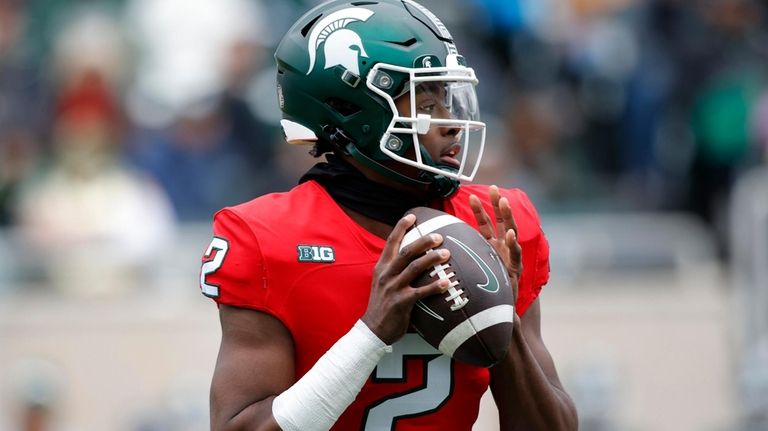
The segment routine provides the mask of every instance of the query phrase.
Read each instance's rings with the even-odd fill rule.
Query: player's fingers
[[[479,198],[475,195],[470,195],[469,202],[475,218],[478,224],[478,229],[482,236],[488,240],[494,239],[496,236],[496,231],[493,224],[490,219],[490,218],[483,207]]]
[[[490,202],[493,210],[496,224],[496,232],[504,232],[503,221],[500,210],[499,205],[500,197],[500,193],[497,186],[491,185],[488,190]]]
[[[517,235],[514,229],[509,229],[506,233],[505,238],[505,242],[510,252],[509,256],[511,261],[509,262],[511,275],[513,274],[517,276],[521,274],[523,269],[522,264],[522,248],[517,240]]]
[[[500,192],[497,186],[493,185],[489,187],[489,196],[494,213],[497,232],[500,232],[499,237],[503,237],[503,233],[514,226],[514,222],[507,198],[501,196]],[[509,211],[504,210],[505,205]]]
[[[409,285],[415,279],[423,273],[427,271],[433,271],[435,266],[445,262],[450,258],[450,252],[446,249],[440,249],[436,250],[430,250],[421,256],[410,261],[396,277],[397,278],[396,283],[403,286]]]
[[[510,229],[514,231],[517,236],[518,229],[512,211],[510,203],[506,197],[501,197],[499,201],[499,209],[501,216],[504,223],[504,231],[510,230]]]
[[[439,279],[434,281],[433,281],[426,285],[418,287],[414,287],[410,289],[411,293],[411,299],[414,304],[417,301],[433,295],[444,293],[450,285],[450,280],[446,279]]]
[[[443,241],[442,235],[436,233],[432,233],[417,238],[409,243],[402,243],[397,255],[388,263],[388,267],[386,273],[387,275],[396,276],[405,270],[414,260],[418,260],[418,258],[428,251],[437,248]]]
[[[412,214],[407,214],[398,221],[389,235],[382,251],[381,257],[384,259],[392,259],[399,251],[401,242],[407,230],[415,223],[416,217]]]

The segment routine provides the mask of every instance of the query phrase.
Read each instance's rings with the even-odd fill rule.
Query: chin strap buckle
[[[331,143],[333,147],[343,152],[348,155],[350,152],[346,149],[350,145],[354,145],[354,141],[349,137],[345,133],[342,129],[336,126],[332,125],[326,125],[322,127],[323,134],[327,136],[329,143]]]
[[[460,186],[460,181],[441,175],[436,175],[425,172],[427,171],[423,171],[419,174],[419,178],[429,183],[431,192],[436,195],[445,198],[450,196],[457,191]]]

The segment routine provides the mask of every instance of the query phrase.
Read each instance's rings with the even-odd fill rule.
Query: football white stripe
[[[494,325],[502,323],[513,323],[514,315],[514,306],[505,304],[492,307],[476,314],[464,321],[449,332],[441,341],[438,347],[440,351],[451,357],[459,347],[476,333]]]
[[[423,223],[417,224],[415,228],[406,233],[400,245],[400,249],[410,244],[420,237],[433,232],[446,226],[458,223],[464,223],[461,219],[448,214],[446,214],[430,219]]]

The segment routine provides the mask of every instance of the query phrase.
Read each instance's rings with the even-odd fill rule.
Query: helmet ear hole
[[[336,112],[345,117],[353,115],[361,111],[363,109],[356,104],[336,97],[331,97],[325,100],[325,104],[327,105]]]

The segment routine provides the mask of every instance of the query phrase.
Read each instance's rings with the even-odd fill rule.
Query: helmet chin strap
[[[353,157],[365,166],[381,174],[389,177],[401,183],[417,187],[422,187],[427,186],[430,195],[442,197],[448,197],[457,191],[460,185],[458,181],[444,176],[422,171],[418,174],[418,178],[412,178],[394,170],[384,165],[362,153],[356,146],[351,143],[347,145],[345,152]]]
[[[461,183],[454,179],[424,171],[420,171],[417,178],[413,178],[405,175],[384,165],[368,156],[359,150],[352,140],[341,129],[330,126],[324,126],[324,131],[328,136],[330,142],[345,154],[351,156],[366,167],[378,173],[393,179],[403,184],[420,188],[427,187],[430,195],[442,197],[448,197],[457,191]],[[425,152],[422,152],[422,158],[426,160],[429,164],[433,165],[431,156]]]
[[[406,184],[428,186],[430,194],[441,197],[448,197],[457,191],[460,185],[459,181],[449,178],[445,176],[424,171],[420,171],[416,179],[404,175],[366,156],[354,147],[354,151],[359,156],[351,155],[368,167],[384,175],[388,174],[400,182]]]
[[[460,186],[460,182],[451,178],[441,175],[437,175],[429,173],[422,171],[422,175],[427,175],[431,176],[432,180],[430,183],[430,188],[437,194],[442,197],[448,197],[457,191]]]
[[[359,150],[354,144],[348,144],[343,154],[351,156],[368,168],[378,173],[386,176],[404,184],[421,188],[430,186],[430,182],[428,178],[421,179],[417,179],[409,177],[380,163],[361,152]]]

